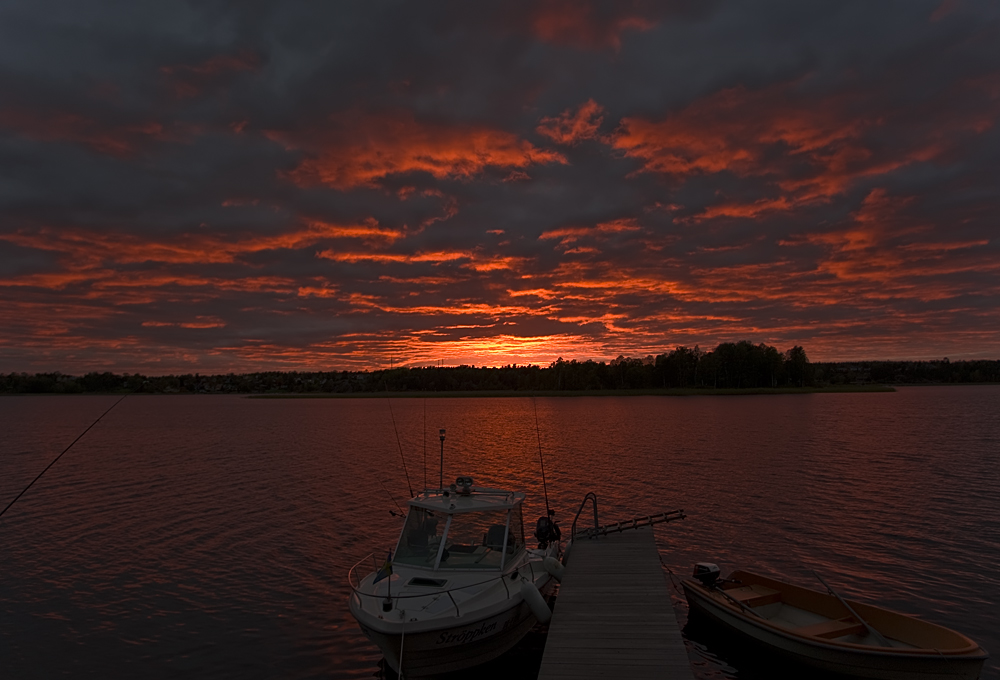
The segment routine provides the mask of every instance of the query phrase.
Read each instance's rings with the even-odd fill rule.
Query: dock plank
[[[542,680],[620,678],[623,672],[631,679],[692,680],[693,674],[677,622],[651,530],[647,528],[577,542],[572,548],[550,626],[538,679]]]

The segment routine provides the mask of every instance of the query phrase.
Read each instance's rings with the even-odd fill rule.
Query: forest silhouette
[[[799,389],[878,384],[931,384],[1000,382],[1000,360],[955,361],[868,361],[811,363],[803,346],[795,346],[782,353],[776,347],[744,341],[722,343],[710,351],[680,346],[662,354],[636,358],[621,356],[609,362],[558,359],[545,367],[534,365],[511,365],[499,367],[452,366],[404,367],[366,371],[261,372],[208,375],[194,374],[155,376],[93,372],[78,377],[59,373],[12,373],[0,376],[0,393],[227,393],[260,394],[276,393],[357,394],[387,392],[569,392],[685,390],[689,391]]]

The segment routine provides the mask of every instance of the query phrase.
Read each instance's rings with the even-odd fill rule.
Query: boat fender
[[[561,583],[563,577],[565,568],[558,560],[553,557],[549,556],[544,558],[543,565],[546,571],[554,578]]]
[[[532,612],[540,623],[547,623],[550,619],[552,613],[541,594],[533,583],[526,580],[521,583],[521,591],[523,599],[528,605]]]

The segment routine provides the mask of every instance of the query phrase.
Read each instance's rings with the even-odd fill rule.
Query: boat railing
[[[451,593],[489,584],[499,580],[504,586],[508,600],[511,595],[507,580],[511,573],[503,573],[485,580],[441,590],[436,589],[431,592],[402,595],[393,595],[365,592],[361,589],[361,581],[356,570],[365,562],[371,559],[375,565],[376,572],[378,568],[374,552],[365,556],[352,566],[348,575],[348,583],[354,594],[359,597],[359,603],[361,597],[384,599],[388,598],[393,600],[421,598],[425,598],[436,595],[447,594],[456,610],[456,614],[460,616],[458,605]],[[532,582],[534,581],[534,569],[529,559],[523,566],[529,569]]]

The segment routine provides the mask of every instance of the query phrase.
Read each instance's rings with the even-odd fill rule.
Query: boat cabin
[[[432,570],[504,570],[525,548],[522,514],[523,493],[486,488],[473,487],[471,477],[461,477],[447,489],[428,489],[409,501],[409,511],[393,559],[393,564]]]

